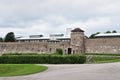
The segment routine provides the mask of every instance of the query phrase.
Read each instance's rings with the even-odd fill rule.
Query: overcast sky
[[[4,36],[4,35],[9,32],[13,32],[16,34],[14,35],[20,36],[39,34],[61,33],[65,33],[67,27],[68,28],[73,28],[73,29],[78,27],[84,30],[86,35],[89,35],[96,32],[104,32],[108,30],[112,31],[113,30],[118,30],[116,31],[120,32],[120,0],[0,0],[0,36]]]

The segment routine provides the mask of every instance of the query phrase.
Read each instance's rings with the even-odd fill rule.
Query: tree
[[[88,38],[95,38],[96,35],[101,33],[99,32],[97,32],[93,34]]]
[[[3,42],[3,38],[1,36],[0,38],[0,42]]]
[[[15,42],[16,40],[15,41],[15,36],[13,32],[10,32],[8,33],[7,34],[5,37],[5,40],[3,41],[8,42]]]
[[[117,33],[117,31],[115,30],[113,30],[112,33]]]
[[[104,33],[111,33],[111,31],[107,31]]]
[[[62,55],[63,55],[63,50],[61,48],[57,48],[56,51],[57,54]]]

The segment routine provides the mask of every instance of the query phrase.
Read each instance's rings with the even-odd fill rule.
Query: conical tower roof
[[[75,29],[70,32],[85,32],[83,30],[79,28],[75,28]]]

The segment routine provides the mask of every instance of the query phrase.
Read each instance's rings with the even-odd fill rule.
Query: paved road
[[[0,77],[0,80],[120,80],[120,63],[107,63],[103,64],[76,64],[70,65],[72,64],[60,65],[44,65],[47,66],[50,68],[48,70],[44,72],[31,75],[25,76],[9,77]]]

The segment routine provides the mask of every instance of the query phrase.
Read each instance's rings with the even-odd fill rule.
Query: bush
[[[56,49],[56,53],[60,55],[63,55],[63,50],[61,48],[57,48],[59,49]]]
[[[86,62],[86,57],[82,55],[77,56],[73,55],[63,55],[65,56],[59,55],[12,55],[14,56],[10,55],[9,56],[5,55],[7,56],[0,56],[0,63],[9,64],[81,64]]]

